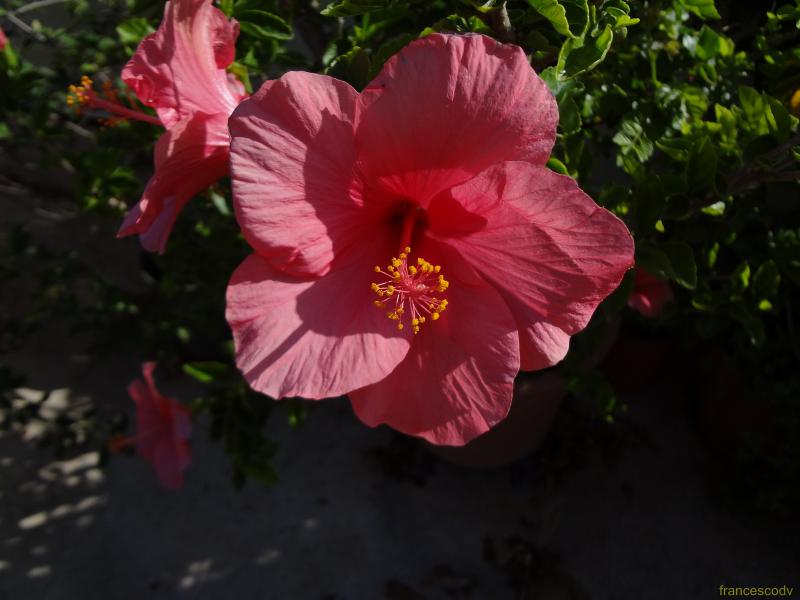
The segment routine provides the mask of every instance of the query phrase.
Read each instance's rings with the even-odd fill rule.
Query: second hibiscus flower
[[[138,234],[143,247],[150,251],[163,252],[178,215],[191,198],[228,173],[230,140],[227,123],[228,118],[240,100],[246,96],[243,85],[225,70],[234,60],[235,42],[239,32],[238,22],[228,18],[208,0],[170,0],[165,5],[163,19],[157,31],[142,40],[134,55],[122,71],[121,77],[142,103],[156,110],[155,117],[121,101],[108,81],[102,92],[95,91],[92,80],[84,75],[79,86],[71,86],[67,104],[98,109],[109,113],[111,122],[122,119],[140,120],[165,127],[166,131],[158,140],[154,152],[155,173],[148,183],[138,204],[130,210],[119,231],[118,236]]]
[[[383,424],[438,444],[461,445],[491,428],[508,414],[516,373],[552,366],[566,355],[570,336],[584,328],[599,303],[613,290],[633,263],[633,241],[624,224],[581,191],[572,179],[544,168],[555,140],[558,112],[551,92],[530,67],[522,50],[483,36],[432,35],[414,42],[390,59],[361,95],[345,83],[325,76],[295,72],[268,83],[236,109],[231,119],[231,165],[236,213],[243,232],[255,252],[234,272],[227,294],[227,318],[233,330],[238,365],[253,388],[276,398],[299,396],[314,399],[349,394],[356,414],[368,425]]]

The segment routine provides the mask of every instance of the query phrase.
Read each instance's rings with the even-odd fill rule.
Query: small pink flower
[[[628,306],[646,317],[658,317],[662,312],[665,305],[675,298],[669,283],[653,275],[641,267],[637,267],[635,271],[634,288],[628,300]]]
[[[156,363],[148,362],[142,365],[144,381],[136,379],[128,386],[128,392],[136,404],[137,433],[135,437],[112,441],[112,449],[117,449],[126,445],[135,444],[138,453],[146,460],[152,463],[161,484],[170,489],[179,489],[183,483],[183,471],[189,466],[191,453],[188,442],[192,427],[189,411],[176,400],[163,396],[156,387],[153,376]]]
[[[5,47],[8,42],[8,39],[6,35],[2,29],[0,29],[0,51],[4,50]]]
[[[251,387],[276,398],[295,396],[317,399],[349,393],[355,413],[370,427],[383,423],[436,444],[463,445],[507,416],[517,371],[542,369],[560,361],[567,353],[570,336],[584,328],[598,304],[616,287],[633,261],[633,240],[623,223],[584,194],[573,180],[544,168],[555,140],[558,112],[552,93],[530,67],[522,50],[479,35],[458,36],[435,34],[411,43],[386,63],[380,75],[360,94],[345,83],[322,75],[294,72],[268,83],[235,110],[230,122],[232,135],[231,164],[236,216],[254,253],[241,264],[228,284],[226,316],[233,330],[238,365]]]
[[[236,20],[230,20],[208,0],[171,0],[166,3],[163,19],[157,31],[143,39],[134,55],[122,71],[121,77],[142,103],[155,109],[158,118],[125,106],[107,86],[104,94],[95,93],[90,79],[84,78],[79,86],[71,87],[70,104],[86,105],[104,110],[119,118],[132,118],[163,125],[168,131],[158,140],[155,150],[155,173],[148,183],[138,205],[129,212],[117,236],[139,234],[144,249],[162,253],[178,214],[192,197],[228,173],[229,143],[227,120],[239,101],[246,96],[243,85],[225,71],[233,60],[239,28]]]

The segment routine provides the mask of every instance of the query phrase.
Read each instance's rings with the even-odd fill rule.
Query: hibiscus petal
[[[352,392],[350,397],[353,408],[360,419],[369,426],[384,424],[404,433],[421,437],[434,444],[461,446],[488,430],[506,416],[511,405],[514,379],[520,365],[517,328],[511,313],[498,293],[484,282],[452,279],[448,293],[448,309],[438,321],[427,323],[413,340],[407,356],[388,377],[378,383]]]
[[[233,60],[239,23],[227,19],[220,10],[212,6],[210,0],[172,0],[165,5],[163,21],[157,31],[143,39],[134,55],[122,71],[122,78],[143,103],[156,109],[162,122],[168,127],[196,112],[231,114],[241,97],[233,93],[225,69]]]
[[[545,164],[555,141],[558,113],[556,103],[545,83],[536,75],[520,47],[502,44],[482,35],[463,36],[434,34],[411,43],[386,62],[382,71],[361,94],[357,142],[363,171],[399,196],[414,199],[424,207],[433,195],[473,176],[490,165],[507,160],[523,160]]]
[[[267,82],[254,96],[240,105],[231,118],[231,165],[237,219],[247,240],[255,250],[275,268],[293,275],[321,275],[327,272],[335,252],[361,237],[366,211],[362,208],[354,177],[355,152],[353,138],[353,122],[357,93],[348,84],[326,76],[291,71],[276,81]]]
[[[554,365],[563,360],[569,349],[570,336],[558,327],[542,321],[533,323],[521,323],[518,319],[521,363],[520,369],[524,371],[533,371],[543,369]]]
[[[348,266],[338,267],[322,278],[296,278],[280,273],[258,254],[250,255],[236,270],[228,287],[226,316],[233,331],[237,365],[252,388],[276,398],[298,396],[314,399],[336,396],[383,379],[404,357],[409,348],[408,333],[402,334],[392,327],[382,311],[375,308],[370,284],[374,278],[375,254],[382,257],[389,249],[374,254],[368,251],[373,244],[358,258],[342,257]]]
[[[545,321],[571,335],[585,327],[598,304],[618,286],[624,274],[633,264],[633,239],[622,221],[598,205],[577,187],[575,180],[528,163],[507,162],[488,169],[470,181],[454,188],[434,200],[428,212],[432,235],[439,239],[450,260],[466,260],[499,290],[521,324]],[[481,226],[452,218],[454,207],[480,216],[484,222]]]
[[[118,232],[118,238],[139,233],[142,245],[146,250],[163,253],[170,233],[178,215],[189,200],[199,192],[203,190],[228,173],[228,147],[227,118],[223,115],[196,114],[179,122],[158,139],[155,154],[155,174],[148,183],[138,205],[131,209]]]

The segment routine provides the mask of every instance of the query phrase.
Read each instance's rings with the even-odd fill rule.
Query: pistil
[[[87,107],[100,109],[110,114],[110,118],[106,120],[106,125],[113,126],[122,121],[132,119],[163,126],[162,122],[156,117],[138,109],[131,108],[122,104],[110,81],[104,82],[101,95],[95,92],[92,79],[85,75],[81,79],[80,86],[70,85],[65,104],[80,111]]]

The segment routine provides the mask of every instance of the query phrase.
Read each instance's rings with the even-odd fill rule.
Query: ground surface
[[[228,461],[220,447],[206,441],[205,422],[196,423],[192,464],[184,490],[175,494],[159,488],[149,465],[134,457],[114,457],[107,469],[97,468],[97,454],[80,450],[63,462],[24,441],[18,432],[0,436],[0,599],[89,599],[196,598],[354,600],[425,598],[659,600],[716,598],[720,585],[800,585],[797,524],[755,514],[746,507],[727,502],[714,482],[716,465],[691,426],[678,388],[669,381],[658,381],[647,395],[626,398],[630,409],[624,423],[604,434],[583,427],[575,401],[566,404],[540,453],[507,468],[484,471],[464,469],[437,460],[421,446],[385,429],[369,430],[355,419],[345,401],[329,401],[314,406],[306,423],[292,431],[278,411],[270,428],[282,444],[276,466],[282,481],[272,489],[251,482],[239,493],[230,484]],[[54,412],[92,400],[110,411],[131,411],[124,385],[137,375],[137,357],[121,352],[98,360],[87,353],[88,337],[70,329],[68,322],[53,321],[27,339],[21,348],[1,360],[28,378],[20,397],[34,398],[48,390]],[[108,269],[110,252],[115,265],[136,265],[136,242],[114,242],[113,224],[95,223],[54,205],[25,198],[8,185],[0,195],[3,226],[22,221],[51,244],[67,243],[75,231],[86,255],[103,257],[92,268]],[[191,398],[192,383],[174,378],[163,387],[176,397]],[[6,316],[25,310],[6,296]]]

